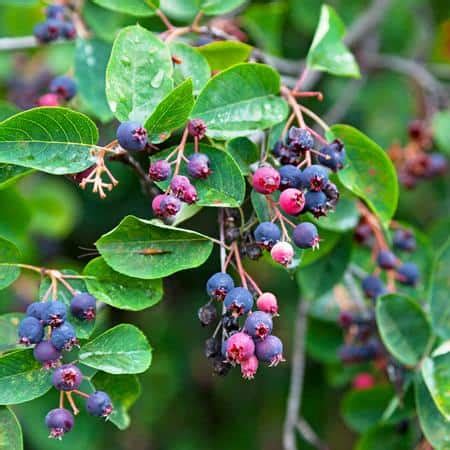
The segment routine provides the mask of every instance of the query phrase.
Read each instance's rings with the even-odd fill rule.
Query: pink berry
[[[285,266],[289,265],[292,261],[294,254],[294,250],[291,244],[285,241],[281,241],[276,244],[272,247],[271,253],[272,259],[276,262]]]
[[[37,106],[43,107],[47,106],[48,107],[52,107],[59,106],[60,104],[60,98],[58,94],[52,93],[48,93],[43,95],[37,100]]]
[[[253,175],[252,183],[253,187],[257,192],[265,195],[269,195],[275,191],[279,188],[281,179],[278,171],[271,167],[262,167],[257,169]]]
[[[169,163],[165,160],[159,160],[152,163],[149,168],[149,176],[152,180],[157,182],[166,180],[170,177],[171,173],[171,167]]]
[[[297,189],[293,188],[288,188],[282,192],[279,199],[279,203],[282,210],[287,214],[295,216],[299,215],[302,211],[305,205],[305,196],[303,192]]]
[[[255,355],[251,355],[248,359],[241,362],[241,369],[242,377],[245,379],[253,379],[257,371],[259,365],[259,361]]]
[[[374,377],[369,373],[360,373],[355,376],[355,377],[352,384],[354,389],[359,390],[369,389],[373,387],[375,383]]]
[[[152,202],[152,209],[157,216],[161,217],[164,215],[163,210],[161,207],[161,203],[164,198],[165,198],[165,194],[158,194],[160,195],[155,196]]]
[[[183,198],[187,190],[191,185],[190,181],[186,176],[180,175],[176,175],[176,177],[175,175],[171,181],[170,186],[170,187],[174,195],[181,199]]]
[[[198,196],[196,188],[193,185],[189,185],[191,186],[188,186],[184,193],[184,195],[180,199],[188,204],[192,204],[194,203],[198,200]]]
[[[227,341],[227,347],[226,352],[227,358],[231,361],[239,364],[243,361],[251,357],[254,353],[255,349],[255,345],[251,337],[245,333],[239,332],[232,335]]]
[[[181,208],[181,204],[180,200],[176,197],[172,195],[169,194],[164,196],[159,205],[163,215],[166,217],[173,216],[177,214],[180,210]]]
[[[274,315],[278,314],[278,308],[277,299],[274,294],[270,293],[271,292],[266,292],[261,295],[257,300],[257,306],[258,310]]]

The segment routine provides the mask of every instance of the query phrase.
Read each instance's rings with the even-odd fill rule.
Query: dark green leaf
[[[115,327],[110,329],[86,344],[80,349],[79,356],[79,361],[86,365],[111,374],[131,374],[140,373],[146,371],[151,364],[152,354],[152,350],[145,336],[139,329],[132,325],[128,324],[120,324]]]
[[[271,217],[266,197],[262,194],[258,193],[252,189],[251,194],[251,202],[254,209],[257,217],[260,222],[269,221],[271,220]]]
[[[398,294],[387,294],[378,299],[376,307],[376,315],[378,328],[383,342],[392,355],[404,364],[411,366],[417,364],[424,353],[427,347],[431,334],[430,325],[426,316],[419,304],[410,298],[406,296]]]
[[[13,411],[7,407],[0,407],[0,450],[23,450],[23,441],[22,430],[19,422]]]
[[[184,269],[198,267],[206,261],[212,250],[213,244],[207,237],[196,232],[174,228],[154,222],[147,221],[131,216],[126,216],[116,228],[101,237],[96,244],[100,253],[104,258],[107,264],[120,273],[133,277],[147,279],[161,278]]]
[[[172,76],[173,67],[169,47],[153,33],[137,25],[122,29],[115,39],[106,72],[106,93],[110,108],[118,120],[123,121],[132,120],[144,123],[157,106],[172,89],[173,85]]]
[[[213,71],[219,71],[224,70],[236,64],[247,61],[252,51],[252,47],[239,41],[216,41],[199,47],[198,51],[206,58],[210,66]]]
[[[0,163],[0,189],[4,189],[14,183],[19,179],[34,171],[25,167],[13,165]]]
[[[91,260],[82,273],[89,277],[94,277],[93,279],[89,278],[85,280],[89,292],[99,300],[114,307],[127,310],[138,311],[152,306],[161,300],[163,294],[162,279],[148,280],[142,280],[135,278],[128,277],[112,270],[101,257]]]
[[[20,112],[19,108],[18,108],[13,104],[3,100],[0,100],[0,121],[2,121]]]
[[[256,144],[246,137],[232,139],[227,142],[226,151],[231,155],[238,165],[243,175],[247,175],[250,174],[250,170],[249,166],[255,162],[259,159],[259,152]]]
[[[302,259],[300,266],[302,268],[310,265],[324,257],[332,251],[336,245],[340,242],[341,234],[319,228],[319,236],[321,240],[319,248],[314,250],[307,250],[303,251]]]
[[[384,224],[391,219],[397,207],[398,197],[398,183],[395,168],[385,152],[374,142],[362,133],[352,127],[344,125],[336,125],[331,128],[334,135],[345,143],[347,160],[346,167],[338,173],[339,179],[346,188],[367,202],[369,206],[379,217]]]
[[[131,15],[141,17],[145,17],[150,16],[155,14],[155,9],[159,7],[159,0],[145,0],[94,0],[92,1],[102,7],[115,11]]]
[[[12,283],[19,277],[20,273],[20,269],[17,267],[8,264],[20,262],[19,261],[20,256],[19,251],[15,245],[8,241],[0,237],[0,289],[4,289]]]
[[[370,429],[361,436],[356,445],[355,450],[410,450],[414,447],[412,434],[410,430],[403,433],[400,432],[398,426],[390,425],[382,425]]]
[[[345,25],[334,10],[334,9],[327,5],[323,5],[321,11],[319,22],[310,48],[307,57],[307,68],[328,72],[340,76],[360,77],[359,69],[354,57],[344,44],[342,40],[345,34]]]
[[[227,139],[248,134],[257,129],[267,128],[283,120],[287,114],[288,110],[286,102],[277,95],[280,89],[280,77],[272,68],[259,64],[238,64],[218,74],[209,81],[201,92],[190,117],[205,120],[207,127],[207,134],[214,138]]]
[[[433,117],[432,122],[433,135],[435,140],[441,151],[450,154],[450,110],[437,112]]]
[[[309,318],[307,330],[306,348],[310,356],[320,362],[326,364],[339,362],[338,351],[343,342],[342,329],[336,325],[336,323],[313,318]]]
[[[47,107],[31,109],[18,114],[0,123],[0,162],[13,164],[46,172],[59,175],[79,172],[91,166],[95,160],[91,153],[98,138],[98,132],[94,123],[86,115],[64,108]]]

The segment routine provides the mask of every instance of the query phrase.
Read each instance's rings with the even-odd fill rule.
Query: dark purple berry
[[[271,334],[273,326],[272,317],[270,314],[260,311],[255,311],[247,317],[244,326],[244,331],[252,337],[257,340],[262,340]]]
[[[159,182],[167,180],[171,176],[171,172],[172,172],[170,163],[165,160],[159,160],[152,163],[149,168],[149,176],[151,180]]]
[[[162,198],[159,206],[163,217],[173,216],[175,215],[180,211],[181,207],[181,202],[178,198],[174,196],[169,194],[170,195],[166,195]]]
[[[188,157],[187,169],[190,176],[196,179],[206,179],[211,173],[209,157],[205,154],[201,153],[194,153]]]
[[[322,191],[324,187],[328,182],[328,171],[325,167],[318,165],[311,165],[305,169],[302,173],[302,182],[304,188],[313,191]]]
[[[228,315],[224,315],[222,320],[222,324],[226,332],[230,333],[234,331],[238,331],[240,326],[239,325],[239,318],[235,316],[226,314]]]
[[[411,231],[403,229],[397,229],[394,234],[393,239],[393,244],[397,249],[410,252],[414,251],[416,248],[416,241],[414,235]]]
[[[400,266],[397,270],[397,278],[401,283],[412,286],[416,285],[419,280],[420,276],[419,268],[415,263],[407,262]]]
[[[343,143],[339,140],[335,140],[329,144],[325,146],[321,149],[321,153],[326,156],[319,155],[318,160],[321,164],[327,167],[335,172],[342,169],[344,165],[345,159],[345,151]]]
[[[222,376],[226,376],[232,367],[232,364],[224,359],[222,356],[219,356],[214,359],[213,364],[213,372],[215,375]]]
[[[254,237],[256,242],[261,245],[265,247],[270,249],[274,244],[280,240],[281,236],[281,231],[279,227],[275,224],[271,222],[261,222],[256,228],[254,232]]]
[[[288,144],[290,148],[297,152],[304,151],[311,149],[314,145],[314,139],[311,133],[307,130],[303,128],[291,127],[288,133]]]
[[[27,307],[26,312],[27,316],[35,317],[36,319],[40,320],[44,320],[45,318],[45,313],[47,308],[49,304],[48,302],[36,302],[32,303]]]
[[[49,35],[46,22],[44,22],[36,24],[33,30],[33,34],[37,41],[42,44],[46,43],[51,42],[52,38]]]
[[[368,362],[374,360],[378,355],[377,349],[371,344],[369,342],[367,345],[357,346],[349,345],[345,345],[340,348],[339,352],[339,356],[342,362],[347,364]]]
[[[206,125],[204,121],[200,119],[191,119],[188,125],[188,131],[191,136],[200,140],[205,136],[207,129]]]
[[[62,408],[58,408],[52,410],[46,415],[45,422],[50,431],[50,437],[52,438],[61,439],[64,434],[71,431],[73,427],[74,423],[74,418],[71,412],[66,409]]]
[[[212,298],[218,300],[223,301],[225,297],[235,286],[234,282],[230,275],[222,272],[218,272],[210,277],[207,282],[206,287],[207,294]]]
[[[75,96],[77,91],[77,87],[75,82],[70,78],[66,76],[60,76],[53,79],[50,84],[50,91],[57,94],[62,98],[67,101],[71,100]]]
[[[113,409],[112,403],[110,397],[105,392],[101,391],[97,391],[90,395],[86,402],[86,408],[89,414],[94,416],[101,417],[108,417],[112,413]]]
[[[236,287],[231,290],[226,296],[224,300],[224,304],[227,310],[235,315],[242,315],[249,312],[253,306],[253,297],[249,290],[243,287]]]
[[[362,281],[362,288],[366,296],[372,299],[376,299],[378,297],[387,293],[387,291],[381,279],[375,276],[371,275],[366,277]]]
[[[339,317],[339,324],[340,324],[342,328],[346,329],[350,327],[354,322],[354,317],[352,313],[348,311],[341,311]]]
[[[428,162],[425,174],[426,177],[433,177],[443,175],[447,172],[448,168],[448,163],[447,158],[443,155],[439,153],[433,153],[428,156]]]
[[[386,270],[390,270],[395,268],[397,264],[397,259],[395,255],[389,250],[382,250],[378,253],[377,258],[377,263],[381,268]]]
[[[328,205],[334,207],[336,206],[339,199],[340,195],[339,191],[337,187],[334,183],[329,182],[328,181],[323,188],[323,192],[326,196],[328,201],[327,200]]]
[[[208,326],[215,322],[217,319],[217,311],[215,306],[211,303],[208,303],[198,309],[198,317],[200,321],[200,323],[204,326]]]
[[[71,350],[73,346],[77,345],[78,342],[76,338],[76,334],[75,330],[71,324],[66,322],[56,328],[52,330],[51,339],[52,344],[59,350],[65,349],[66,350]]]
[[[283,361],[283,345],[281,340],[277,337],[273,335],[269,335],[263,340],[256,342],[255,347],[255,354],[259,361],[267,363],[271,366],[276,366],[279,362]]]
[[[65,304],[59,301],[53,301],[47,302],[48,306],[45,309],[44,320],[45,324],[53,327],[57,327],[64,323],[66,319],[67,313],[67,308]]]
[[[50,5],[46,8],[45,13],[48,19],[57,19],[62,20],[64,19],[65,11],[65,7],[61,5]]]
[[[328,204],[327,206],[328,199],[324,192],[320,191],[319,192],[313,191],[308,191],[305,195],[305,202],[304,211],[308,211],[312,213],[316,218],[326,215],[328,210]]]
[[[74,295],[71,301],[70,308],[71,314],[81,320],[87,321],[91,321],[95,320],[96,314],[96,299],[91,295],[85,292],[81,292]]]
[[[64,22],[62,25],[61,33],[64,38],[68,40],[72,40],[76,38],[77,36],[77,32],[75,27],[73,23],[69,22]]]
[[[18,330],[19,342],[26,345],[34,344],[39,343],[43,339],[44,335],[44,329],[43,325],[40,320],[34,317],[28,316],[21,320],[19,324]]]
[[[52,383],[54,387],[58,390],[63,391],[70,391],[78,389],[81,384],[83,379],[83,375],[78,367],[72,364],[66,364],[54,370],[52,377]]]
[[[313,249],[318,248],[320,239],[319,236],[318,231],[315,225],[309,222],[303,222],[297,225],[293,231],[292,237],[294,242],[297,247],[304,249],[313,248]]]
[[[146,129],[140,124],[136,122],[131,121],[127,121],[120,124],[117,130],[117,138],[120,145],[123,149],[130,151],[139,151],[143,150],[146,146],[148,141],[148,137]]]
[[[280,185],[279,189],[282,191],[289,188],[293,188],[298,189],[302,187],[302,178],[303,180],[302,172],[296,166],[287,164],[283,166],[279,169],[280,179],[281,177]]]
[[[61,357],[61,352],[57,349],[54,346],[51,342],[46,340],[47,341],[42,341],[35,346],[33,353],[35,359],[43,364],[45,368],[51,368],[55,366],[59,361]]]
[[[258,260],[262,255],[262,249],[256,244],[250,244],[245,247],[245,254],[249,259],[254,260]]]

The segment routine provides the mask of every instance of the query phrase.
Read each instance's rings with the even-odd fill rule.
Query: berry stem
[[[66,289],[73,295],[75,295],[76,292],[72,287],[63,277],[60,277],[56,279],[67,288]]]
[[[240,278],[241,278],[242,284],[245,288],[248,288],[247,280],[245,276],[245,271],[243,267],[240,255],[238,246],[236,241],[234,242],[233,242],[232,246],[237,267]]]
[[[262,295],[263,293],[262,291],[256,282],[248,273],[249,272],[245,272],[245,274],[248,280],[258,294],[258,295]]]
[[[301,128],[305,128],[306,126],[303,118],[302,111],[300,108],[300,106],[295,98],[292,94],[290,90],[285,86],[281,86],[281,92],[282,96],[286,99],[297,119],[298,123]]]
[[[72,397],[72,392],[65,392],[66,396],[71,407],[74,415],[78,415],[80,411],[79,410],[76,405],[73,398]]]
[[[59,400],[59,408],[63,408],[64,406],[64,391],[60,391]]]
[[[281,138],[283,141],[289,129],[296,117],[296,116],[293,112],[289,117],[284,128],[281,134]]]
[[[306,127],[306,128],[310,133],[314,135],[314,137],[322,143],[322,144],[327,145],[327,141],[321,135],[311,128],[310,127]]]
[[[42,301],[47,301],[50,295],[52,290],[52,286],[50,285],[49,287],[42,298]]]
[[[305,91],[299,92],[295,91],[291,91],[292,95],[297,98],[301,98],[316,97],[318,101],[322,101],[324,97],[323,98],[323,93],[319,91]]]
[[[329,131],[330,128],[326,122],[324,121],[316,114],[308,108],[302,105],[299,105],[299,108],[307,115],[312,119],[325,131]]]
[[[307,76],[308,72],[308,68],[305,66],[300,75],[298,79],[295,84],[294,89],[293,87],[292,93],[299,94],[301,90],[301,87]]]
[[[370,211],[362,202],[358,202],[357,206],[359,211],[364,218],[374,234],[375,240],[379,250],[388,249],[388,246],[382,231],[378,220],[376,216],[372,213]]]
[[[166,15],[165,15],[159,8],[155,10],[155,14],[159,17],[166,27],[168,31],[170,31],[176,29],[176,28],[170,21]],[[145,2],[152,6],[151,2]]]
[[[84,398],[88,398],[91,397],[87,394],[81,391],[77,390],[76,390],[71,391],[75,394],[76,394]]]
[[[178,175],[182,159],[183,159],[184,155],[184,151],[188,137],[189,131],[188,132],[188,127],[186,127],[183,133],[180,143],[177,148],[178,153],[175,165],[174,173],[173,176],[174,176]]]

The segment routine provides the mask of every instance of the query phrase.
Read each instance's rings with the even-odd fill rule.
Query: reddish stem
[[[241,279],[242,283],[245,288],[248,288],[247,281],[245,275],[245,271],[243,267],[240,255],[238,246],[236,242],[233,242],[232,246],[237,267],[239,275]]]

